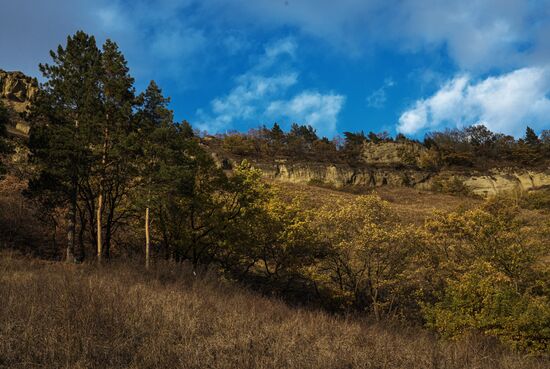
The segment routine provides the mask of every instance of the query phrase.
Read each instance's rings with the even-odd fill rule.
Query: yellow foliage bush
[[[328,255],[316,266],[312,277],[321,285],[340,298],[341,302],[357,309],[372,312],[377,319],[403,313],[402,308],[407,296],[404,291],[408,289],[414,269],[413,266],[420,244],[418,233],[413,227],[398,224],[396,215],[385,201],[374,195],[359,197],[351,203],[340,203],[335,207],[325,207],[316,213],[316,231],[322,241],[327,245]]]
[[[446,214],[438,213],[426,222],[425,230],[432,257],[432,274],[438,277],[432,281],[436,299],[433,303],[425,303],[424,312],[429,326],[449,337],[459,336],[470,330],[478,330],[486,334],[495,336],[521,350],[533,352],[550,352],[550,284],[548,264],[543,263],[544,256],[550,255],[550,248],[547,242],[519,220],[517,208],[511,202],[502,199],[488,202],[476,209]],[[545,232],[544,228],[537,232]]]

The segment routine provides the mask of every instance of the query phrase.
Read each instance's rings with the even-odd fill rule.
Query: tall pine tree
[[[97,128],[101,119],[101,88],[100,83],[102,71],[101,64],[101,53],[97,46],[94,38],[79,30],[75,35],[69,36],[65,47],[59,46],[56,51],[51,51],[52,64],[41,64],[40,69],[46,81],[42,84],[36,100],[31,109],[32,125],[29,144],[32,159],[39,169],[38,176],[30,182],[30,194],[45,195],[49,202],[66,207],[67,235],[66,260],[70,262],[75,261],[75,235],[79,193],[83,184],[90,179],[91,171],[94,161],[94,153],[92,149],[99,141]]]
[[[168,107],[170,99],[163,96],[161,90],[155,82],[151,81],[145,92],[138,97],[140,105],[135,119],[137,130],[133,137],[135,151],[134,161],[137,174],[141,180],[140,191],[138,191],[138,203],[142,203],[145,210],[144,222],[145,240],[146,267],[149,267],[150,259],[151,237],[150,225],[152,216],[151,211],[152,207],[158,208],[159,199],[166,191],[166,187],[169,182],[166,178],[166,174],[161,171],[162,162],[170,159],[170,155],[176,155],[180,153],[170,153],[165,140],[172,138],[174,132],[173,113]],[[189,132],[188,123],[185,127]]]
[[[532,146],[532,147],[536,147],[540,145],[540,140],[539,138],[533,129],[527,126],[526,130],[525,137],[524,139],[526,144]]]
[[[99,259],[104,255],[109,258],[111,241],[114,228],[122,215],[117,211],[128,194],[128,190],[132,176],[131,165],[125,157],[129,143],[127,138],[134,128],[133,121],[133,110],[135,103],[135,95],[133,86],[134,80],[130,75],[126,60],[114,42],[107,40],[102,49],[102,76],[101,80],[102,94],[103,116],[101,127],[102,142],[99,148],[101,159],[97,164],[98,183],[98,195],[96,215],[96,234],[97,254]],[[106,216],[103,222],[103,216],[104,212]]]

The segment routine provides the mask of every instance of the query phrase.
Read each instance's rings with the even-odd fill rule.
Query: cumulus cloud
[[[234,124],[248,121],[255,125],[260,123],[259,119],[277,119],[285,118],[295,121],[312,125],[322,134],[333,134],[336,128],[338,115],[343,105],[345,98],[341,95],[330,93],[326,94],[313,90],[302,91],[293,96],[289,97],[291,87],[296,87],[300,74],[292,68],[288,67],[285,61],[292,60],[296,56],[297,44],[293,38],[285,38],[274,41],[265,46],[263,54],[259,56],[257,62],[245,73],[235,79],[235,85],[228,94],[211,100],[209,110],[199,109],[196,114],[198,122],[197,128],[211,132],[217,132],[234,128]]]
[[[214,99],[211,103],[211,113],[209,114],[202,110],[197,111],[199,122],[196,126],[200,129],[215,132],[225,129],[229,129],[233,127],[233,123],[237,120],[247,120],[252,119],[261,114],[261,106],[268,100],[282,91],[286,91],[291,86],[297,82],[297,73],[289,73],[269,77],[253,74],[246,74],[238,78],[238,85],[231,90],[226,96]]]
[[[530,67],[516,70],[509,73],[497,76],[492,76],[479,81],[474,80],[468,75],[457,76],[443,85],[435,94],[428,98],[419,100],[409,109],[401,114],[397,127],[398,131],[407,134],[416,134],[425,130],[438,129],[445,127],[459,127],[481,122],[494,131],[501,132],[517,136],[521,135],[527,124],[536,129],[548,128],[550,113],[550,100],[547,96],[550,92],[550,67]]]
[[[271,102],[266,111],[266,115],[274,118],[281,117],[285,117],[292,120],[313,126],[322,135],[329,136],[335,133],[339,114],[345,102],[345,96],[337,94],[324,94],[314,91],[305,91],[288,100],[280,100]]]

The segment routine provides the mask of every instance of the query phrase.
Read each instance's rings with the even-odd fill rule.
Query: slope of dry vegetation
[[[179,264],[163,264],[146,274],[132,266],[108,265],[99,270],[86,265],[75,266],[34,261],[3,253],[0,257],[0,293],[3,301],[0,305],[0,368],[307,368],[546,368],[549,363],[540,359],[521,357],[507,351],[493,341],[474,337],[458,342],[444,342],[419,329],[374,325],[330,316],[324,313],[291,308],[280,302],[264,298],[238,288],[213,276],[198,278],[184,271]]]

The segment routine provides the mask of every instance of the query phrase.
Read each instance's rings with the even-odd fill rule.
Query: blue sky
[[[211,132],[240,131],[277,121],[287,128],[293,122],[312,124],[321,135],[329,136],[351,130],[402,132],[412,137],[422,137],[426,131],[482,123],[494,130],[520,137],[527,124],[539,131],[550,127],[550,0],[409,1],[403,0],[112,0],[30,0],[22,1],[0,0],[0,69],[19,70],[38,77],[38,62],[49,62],[48,51],[64,41],[66,36],[80,29],[95,35],[100,43],[108,37],[117,42],[126,56],[139,91],[153,78],[173,100],[171,106],[178,120],[187,119],[197,128]]]

